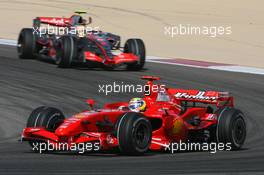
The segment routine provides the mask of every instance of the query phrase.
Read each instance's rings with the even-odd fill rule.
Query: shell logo
[[[178,119],[174,121],[172,129],[172,134],[178,134],[182,132],[183,129],[184,131],[184,124],[183,120]]]
[[[74,115],[75,118],[80,118],[78,119],[83,118],[87,116],[81,113],[79,114]]]

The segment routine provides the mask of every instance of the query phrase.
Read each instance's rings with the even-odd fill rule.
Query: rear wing
[[[69,25],[71,20],[70,18],[56,17],[35,17],[37,18],[33,19],[33,27],[40,27],[41,24],[47,24],[53,26],[61,27],[65,27]]]
[[[209,91],[192,90],[180,89],[170,89],[169,87],[168,92],[168,93],[175,97],[176,100],[186,102],[198,102],[203,103],[214,104],[218,107],[228,106],[233,107],[234,105],[234,98],[227,92]]]

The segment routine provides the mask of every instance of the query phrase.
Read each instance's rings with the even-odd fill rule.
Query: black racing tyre
[[[127,64],[127,69],[130,70],[140,70],[144,67],[146,54],[144,42],[140,39],[128,39],[125,44],[124,49],[124,53],[131,53],[139,57],[139,61],[135,63],[133,63]]]
[[[58,41],[58,44],[56,48],[56,64],[59,66],[57,67],[66,68],[70,67],[73,61],[73,60],[77,58],[77,38],[73,36],[69,35],[64,35],[66,36],[62,36]]]
[[[43,127],[52,132],[54,132],[58,126],[65,118],[62,112],[56,108],[50,107],[41,106],[32,111],[32,112],[29,117],[27,123],[27,127]]]
[[[56,108],[50,107],[41,106],[32,111],[27,121],[27,127],[43,127],[52,132],[54,132],[57,128],[63,121],[65,118],[62,112]],[[32,140],[34,141],[29,141],[30,146],[33,147],[36,142],[38,142],[40,143],[41,141]]]
[[[243,145],[245,141],[246,137],[246,123],[244,118],[245,118],[244,114],[239,110],[238,109],[230,108],[226,107],[219,111],[218,122],[216,132],[217,141],[225,144],[230,143],[231,145],[232,150],[236,150],[240,149]]]
[[[133,112],[128,112],[121,116],[117,126],[117,137],[119,145],[119,148],[122,154],[129,155],[141,155],[145,153],[148,150],[151,143],[152,135],[152,129],[150,121],[142,114]]]
[[[23,28],[20,32],[18,39],[17,50],[19,58],[24,59],[31,59],[35,58],[36,42],[36,35],[34,35],[33,29],[29,28]]]

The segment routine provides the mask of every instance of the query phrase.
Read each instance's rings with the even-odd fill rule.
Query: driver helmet
[[[74,26],[81,25],[85,25],[87,22],[82,16],[78,15],[73,15],[71,18],[71,25]]]
[[[140,112],[145,111],[146,107],[146,102],[141,98],[132,98],[129,103],[128,108],[132,111],[136,112]]]

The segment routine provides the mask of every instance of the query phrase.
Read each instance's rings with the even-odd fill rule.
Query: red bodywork
[[[216,109],[226,106],[234,107],[233,97],[225,92],[207,91],[191,90],[168,88],[162,85],[158,85],[159,88],[154,87],[153,81],[160,79],[157,77],[145,76],[142,78],[148,80],[147,84],[151,90],[150,94],[144,96],[147,106],[146,111],[141,113],[150,120],[152,127],[152,141],[150,147],[151,150],[160,150],[165,148],[168,144],[172,142],[187,141],[190,132],[203,130],[217,124],[217,117],[215,113],[209,112],[207,107],[195,106],[184,108],[184,104],[189,103],[196,104],[200,103],[208,105],[213,105]],[[40,140],[49,141],[55,144],[60,142],[75,143],[100,142],[100,150],[107,150],[118,147],[118,140],[114,133],[114,126],[119,117],[130,111],[127,108],[129,102],[119,102],[107,104],[101,109],[93,110],[86,110],[80,113],[76,114],[69,118],[65,119],[63,123],[58,127],[54,133],[46,130],[45,128],[24,128],[22,135],[23,140]],[[199,117],[200,121],[199,125],[191,125],[188,121],[192,119],[194,116]],[[92,107],[94,102],[93,100],[88,100],[89,105]],[[164,94],[165,99],[159,98]]]

